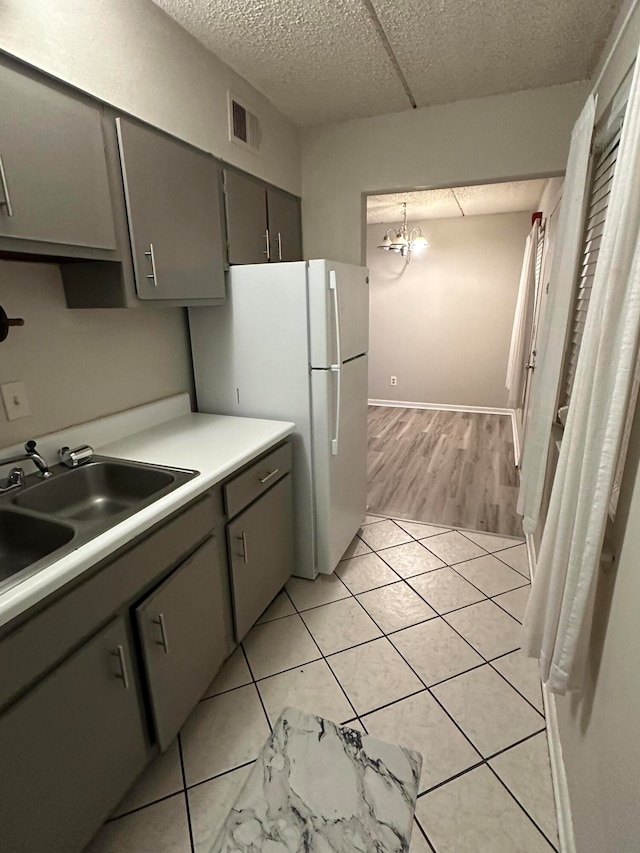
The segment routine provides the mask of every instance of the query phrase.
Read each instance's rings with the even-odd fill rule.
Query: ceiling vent
[[[261,129],[258,117],[233,95],[229,91],[229,132],[231,141],[256,153],[260,152],[261,144]]]

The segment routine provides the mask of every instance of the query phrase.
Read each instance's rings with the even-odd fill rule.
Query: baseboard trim
[[[548,689],[544,683],[542,689],[546,723],[554,797],[557,815],[560,853],[576,853],[576,845],[572,819],[568,785],[564,763],[558,724],[555,697]]]
[[[443,411],[454,411],[492,414],[513,416],[513,410],[506,408],[497,408],[448,404],[446,405],[404,401],[386,400],[368,399],[368,405],[373,406],[408,408]]]
[[[560,853],[576,853],[576,846],[572,818],[568,785],[564,763],[562,747],[559,730],[555,697],[549,690],[547,684],[542,683],[542,693],[550,760],[553,790],[558,827]],[[532,534],[527,534],[525,538],[527,549],[531,579],[535,577],[536,565],[536,558]]]

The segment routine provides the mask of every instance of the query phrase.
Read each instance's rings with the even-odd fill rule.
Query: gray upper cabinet
[[[266,262],[269,258],[269,236],[267,226],[267,211],[265,201],[265,188],[262,183],[248,176],[226,168],[224,175],[225,200],[227,224],[228,258],[230,264],[250,264]]]
[[[226,600],[222,585],[221,570],[216,539],[210,538],[135,610],[143,654],[158,745],[163,752],[169,745],[227,656],[227,644],[225,614]]]
[[[224,185],[227,228],[228,260],[230,265],[302,260],[300,209],[299,199],[272,187],[249,175],[226,168],[224,174]]]
[[[2,819],[0,823],[0,849],[14,853],[67,853],[84,848],[97,828],[118,802],[124,790],[146,764],[148,751],[125,623],[118,617],[28,693],[0,718],[0,753],[2,757],[2,772],[0,776],[0,799],[2,803]]]
[[[271,243],[271,260],[284,262],[302,260],[302,241],[300,215],[300,204],[298,199],[269,187],[267,191],[267,202],[269,231]]]
[[[63,246],[115,251],[116,242],[101,123],[101,106],[26,70],[18,70],[8,61],[0,63],[0,250],[64,254]],[[77,249],[66,254],[83,256]]]
[[[187,299],[213,299],[225,297],[220,165],[215,159],[154,129],[125,118],[117,118],[117,131],[137,295],[142,300]]]

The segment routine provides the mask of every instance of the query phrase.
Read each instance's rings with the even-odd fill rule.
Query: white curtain
[[[537,526],[542,498],[552,424],[554,420],[557,394],[562,367],[566,332],[573,303],[573,289],[580,257],[583,231],[583,213],[587,195],[591,144],[595,115],[595,99],[590,95],[573,129],[550,278],[549,293],[537,340],[537,367],[532,385],[529,419],[521,463],[521,481],[518,504],[518,513],[524,516],[523,525],[525,533],[533,533]]]
[[[576,372],[576,376],[534,582],[524,621],[525,649],[528,654],[540,658],[542,674],[553,692],[563,693],[569,688],[579,686],[591,623],[599,563],[617,455],[624,426],[630,387],[633,379],[640,322],[640,62],[637,62],[629,99],[608,210]]]
[[[539,225],[536,219],[526,241],[514,318],[505,386],[508,390],[508,407],[512,409],[520,408],[522,402],[525,362],[529,354],[530,337],[526,331],[530,331],[535,290],[535,272]]]

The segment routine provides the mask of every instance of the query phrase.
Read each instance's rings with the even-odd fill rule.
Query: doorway
[[[371,284],[369,372],[369,512],[510,536],[522,535],[516,508],[519,479],[517,469],[527,362],[531,353],[540,287],[530,289],[522,364],[522,389],[514,406],[505,386],[525,245],[532,226],[532,215],[550,202],[550,180],[542,179],[377,195],[367,197],[367,259]],[[406,208],[406,236],[422,235],[430,245],[419,253],[380,249],[402,232],[403,204]],[[540,245],[540,265],[546,263],[544,243]]]

